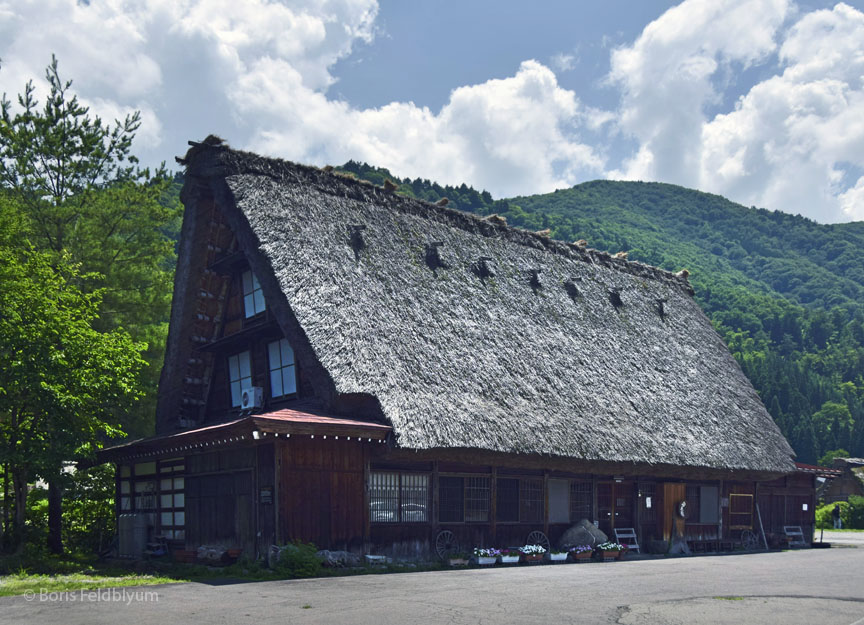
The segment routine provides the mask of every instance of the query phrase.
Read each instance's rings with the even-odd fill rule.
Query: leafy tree
[[[142,380],[146,398],[132,414],[123,417],[124,429],[141,437],[152,432],[156,388],[163,358],[176,257],[174,249],[181,213],[175,181],[162,166],[154,172],[139,167],[130,147],[141,122],[137,112],[109,125],[92,116],[71,91],[72,82],[60,79],[57,60],[53,55],[45,75],[50,92],[42,105],[37,99],[32,81],[26,84],[15,105],[4,95],[0,101],[0,218],[18,233],[15,239],[26,241],[49,254],[53,263],[67,259],[80,265],[83,273],[73,278],[86,293],[101,288],[102,296],[95,327],[106,331],[123,326],[137,340],[149,344],[145,356],[149,366]],[[0,224],[0,241],[11,242]]]
[[[828,451],[819,459],[818,464],[820,466],[824,466],[829,467],[832,465],[835,458],[848,458],[850,453],[843,449],[838,449],[836,450]]]
[[[118,436],[118,415],[138,397],[137,382],[143,360],[139,357],[144,345],[135,343],[125,331],[99,332],[94,327],[102,292],[83,293],[77,284],[86,278],[73,266],[35,251],[0,248],[0,359],[3,363],[0,373],[0,464],[8,467],[14,493],[13,542],[20,544],[25,527],[28,484],[39,477],[57,485],[62,479],[65,461],[91,456],[107,436]]]

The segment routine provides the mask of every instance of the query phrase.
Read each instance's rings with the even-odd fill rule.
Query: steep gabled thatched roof
[[[793,472],[793,453],[728,350],[694,300],[687,279],[647,266],[568,244],[450,209],[393,195],[382,189],[315,169],[203,144],[188,152],[188,184],[209,185],[225,211],[231,212],[256,273],[273,273],[286,310],[290,310],[338,394],[364,393],[376,397],[400,447],[417,449],[453,447],[613,461],[776,472]]]

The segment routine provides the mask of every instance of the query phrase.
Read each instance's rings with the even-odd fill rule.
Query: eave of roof
[[[248,415],[229,422],[207,426],[170,435],[140,439],[101,450],[98,455],[101,462],[114,461],[123,458],[131,458],[180,453],[235,444],[250,443],[258,437],[275,436],[303,436],[342,439],[348,442],[372,441],[384,442],[393,428],[387,425],[328,415],[315,412],[283,409],[267,413]]]
[[[815,474],[825,477],[835,477],[840,476],[842,472],[840,469],[836,469],[814,465],[797,462],[795,461],[796,471]]]

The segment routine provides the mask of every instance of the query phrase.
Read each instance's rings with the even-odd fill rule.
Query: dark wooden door
[[[233,473],[225,473],[186,477],[186,509],[187,543],[195,547],[202,545],[220,545],[230,548],[241,548],[250,555],[254,555],[255,539],[254,520],[253,475],[252,470],[243,470]]]
[[[597,489],[599,528],[612,539],[614,538],[614,528],[629,528],[634,527],[633,507],[634,487],[633,482],[600,482]]]

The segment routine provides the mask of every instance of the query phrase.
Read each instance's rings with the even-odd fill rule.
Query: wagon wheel
[[[749,530],[746,530],[741,532],[741,540],[742,544],[745,549],[750,551],[759,549],[761,543],[758,536],[753,532]]]
[[[443,530],[438,533],[435,539],[435,549],[436,553],[441,560],[445,560],[450,554],[458,552],[459,548],[457,539],[453,532],[448,530]]]
[[[548,552],[550,548],[550,543],[548,537],[541,531],[533,531],[528,534],[526,540],[526,544],[530,545],[534,544],[542,546]]]

